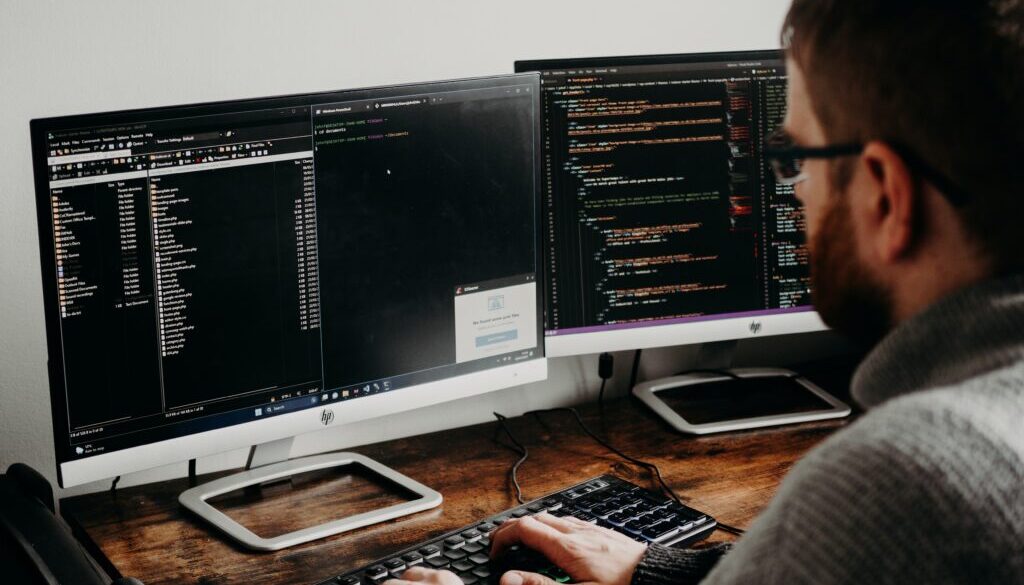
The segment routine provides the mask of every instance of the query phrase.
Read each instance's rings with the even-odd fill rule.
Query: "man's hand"
[[[538,515],[509,520],[491,534],[492,546],[491,557],[495,558],[510,546],[521,544],[542,554],[567,573],[575,582],[605,585],[629,585],[634,570],[645,553],[646,545],[635,541],[621,534],[572,517],[559,518],[543,513]],[[537,574],[521,571],[509,571],[502,577],[500,585],[555,585],[554,581]]]
[[[402,579],[391,579],[383,583],[383,585],[411,585],[415,584],[430,585],[463,585],[462,580],[458,576],[451,572],[446,570],[440,571],[419,566],[415,566],[405,571],[402,575]]]
[[[572,517],[559,518],[543,513],[538,515],[509,520],[491,534],[492,545],[491,557],[495,558],[511,546],[521,544],[542,554],[572,577],[577,583],[596,585],[629,585],[634,570],[644,554],[647,546],[618,533]],[[387,581],[382,585],[462,585],[462,581],[451,571],[439,571],[417,566],[404,571],[402,578]],[[554,581],[538,574],[522,571],[509,571],[502,577],[500,585],[557,585]]]

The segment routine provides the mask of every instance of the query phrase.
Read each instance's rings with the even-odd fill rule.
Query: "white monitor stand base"
[[[288,459],[292,438],[287,438],[251,448],[247,470],[188,489],[179,495],[179,501],[183,506],[214,526],[231,539],[248,548],[260,551],[273,551],[436,507],[442,503],[441,494],[414,480],[365,456],[350,452],[333,453]],[[209,504],[207,500],[223,494],[250,487],[283,481],[302,473],[343,466],[358,466],[417,496],[415,499],[269,538],[262,538]]]
[[[810,381],[791,370],[772,368],[753,368],[731,369],[736,340],[701,344],[692,367],[677,375],[639,383],[630,390],[633,394],[675,429],[682,433],[699,435],[845,417],[851,413],[850,407]],[[661,398],[657,393],[698,385],[705,386],[710,383],[721,384],[724,392],[728,384],[752,378],[766,379],[777,378],[782,382],[796,383],[824,403],[821,408],[791,412],[774,412],[765,415],[740,418],[713,417],[713,422],[696,423],[685,419]]]

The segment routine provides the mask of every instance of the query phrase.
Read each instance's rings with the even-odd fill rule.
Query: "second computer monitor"
[[[777,185],[761,153],[764,140],[782,121],[785,111],[786,76],[783,57],[778,51],[531,61],[516,62],[516,72],[541,72],[543,120],[543,207],[546,285],[546,349],[551,356],[740,339],[748,337],[821,330],[824,326],[810,305],[810,280],[802,211],[791,187]]]

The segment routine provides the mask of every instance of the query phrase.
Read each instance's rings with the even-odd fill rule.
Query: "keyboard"
[[[718,525],[713,518],[694,509],[681,505],[661,494],[643,488],[614,476],[603,475],[572,486],[405,549],[325,581],[320,585],[376,585],[390,578],[400,578],[405,570],[417,565],[440,570],[450,570],[459,576],[465,585],[497,585],[498,575],[489,557],[491,532],[510,519],[546,512],[555,516],[572,516],[622,533],[640,542],[682,546],[706,538]],[[570,577],[535,553],[529,566],[516,568],[542,573],[561,583],[570,582]]]

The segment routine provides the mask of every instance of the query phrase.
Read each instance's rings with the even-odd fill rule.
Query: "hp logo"
[[[326,426],[332,423],[334,419],[334,415],[333,411],[328,409],[324,409],[321,413],[320,420],[322,424]]]
[[[749,326],[749,329],[751,333],[756,335],[761,331],[762,327],[762,323],[757,321],[752,321]]]

